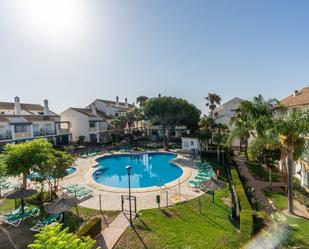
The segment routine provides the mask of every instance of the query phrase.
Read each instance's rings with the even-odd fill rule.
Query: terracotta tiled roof
[[[98,100],[103,102],[116,108],[123,109],[129,109],[134,108],[134,105],[133,104],[129,104],[128,102],[128,107],[125,107],[125,103],[123,102],[119,102],[119,104],[120,105],[116,106],[116,102],[114,101],[99,99]]]
[[[23,116],[27,121],[32,122],[48,121],[56,121],[54,117],[53,116],[37,115],[25,115]]]
[[[295,92],[295,97],[294,94],[293,94],[287,97],[282,100],[281,99],[281,104],[282,104],[287,107],[300,106],[309,105],[309,87],[302,88],[304,89]]]
[[[21,103],[21,109],[32,111],[43,111],[43,106],[42,106],[38,104],[27,104]],[[8,109],[13,110],[15,105],[15,103],[11,102],[0,102],[0,109]]]
[[[97,114],[98,115],[93,115],[91,108],[70,108],[72,109],[83,114],[88,116],[91,117],[103,119],[112,119],[113,117],[106,114],[106,113],[99,110],[98,109],[96,110]]]

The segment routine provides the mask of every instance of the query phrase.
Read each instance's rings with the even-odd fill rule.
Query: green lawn
[[[155,248],[185,248],[197,249],[214,248],[239,248],[243,241],[240,241],[239,233],[229,219],[230,210],[223,202],[220,198],[228,196],[228,188],[217,192],[215,196],[215,204],[212,203],[212,197],[206,194],[201,197],[201,201],[202,213],[199,213],[198,198],[166,209],[154,209],[142,211],[139,218],[134,220],[134,228],[128,228],[122,236],[114,249],[133,249],[146,248],[150,249]]]
[[[252,175],[256,178],[264,181],[268,181],[269,179],[269,173],[267,168],[263,167],[258,163],[252,162],[248,162],[248,167]],[[281,179],[280,175],[276,174],[277,173],[272,172],[272,181],[275,182],[280,181]]]
[[[290,234],[286,237],[286,241],[284,243],[283,248],[309,248],[309,220],[307,220],[303,218],[297,217],[287,216],[287,221],[290,226],[291,226],[291,230]],[[280,193],[271,192],[266,192],[267,197],[271,199],[274,203],[276,207],[278,210],[282,210],[287,208],[287,198],[284,194]]]

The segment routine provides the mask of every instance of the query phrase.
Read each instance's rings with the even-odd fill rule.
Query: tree
[[[42,138],[43,139],[37,139],[18,144],[7,144],[4,148],[4,150],[1,157],[6,166],[7,171],[7,175],[12,176],[17,176],[21,174],[23,175],[23,187],[27,189],[27,176],[29,172],[34,166],[41,165],[45,165],[47,162],[49,160],[52,148],[52,145]]]
[[[268,169],[269,175],[268,173],[269,179],[269,185],[270,191],[272,188],[271,184],[272,182],[272,171],[278,164],[281,158],[281,148],[278,135],[273,131],[268,131],[268,132],[265,136],[259,137],[255,139],[250,143],[248,151],[248,156],[250,160],[259,162],[262,165],[266,166]]]
[[[5,162],[4,161],[3,159],[2,161],[0,157],[0,177],[2,177],[6,175],[6,171],[7,171]]]
[[[115,129],[115,143],[117,144],[118,133],[120,132],[121,126],[121,122],[122,122],[120,118],[118,117],[120,116],[117,116],[113,118],[111,122],[112,126],[113,125]]]
[[[143,107],[148,99],[148,97],[146,96],[140,95],[142,96],[137,97],[136,102],[140,105],[138,106]]]
[[[80,238],[76,235],[68,232],[69,228],[62,229],[62,224],[51,225],[47,226],[39,233],[35,235],[35,241],[31,244],[27,246],[31,249],[42,249],[47,248],[68,249],[92,249],[95,243],[95,240],[93,240],[89,237]]]
[[[210,111],[210,117],[213,118],[213,112],[216,107],[217,107],[217,103],[219,106],[221,102],[221,97],[218,95],[214,93],[208,93],[208,96],[204,98],[206,99],[204,100],[207,100],[206,106],[209,107]]]
[[[226,142],[227,138],[227,134],[228,128],[225,124],[217,123],[219,124],[215,124],[216,132],[214,135],[214,142],[216,143],[217,149],[217,160],[219,163],[220,157],[220,152],[222,148]]]
[[[207,131],[205,130],[209,131],[210,135],[211,145],[213,142],[213,136],[212,136],[214,125],[215,127],[215,123],[214,119],[205,115],[199,120],[199,126],[200,130]]]
[[[287,163],[288,183],[288,211],[293,214],[293,183],[292,181],[294,160],[298,160],[304,152],[305,148],[305,140],[304,135],[309,133],[309,112],[300,112],[296,111],[287,117],[277,116],[274,120],[274,128],[280,137],[280,142],[282,146],[282,154],[286,156]]]
[[[163,139],[165,147],[167,150],[170,131],[173,131],[177,125],[185,125],[189,129],[193,130],[197,129],[200,116],[200,111],[194,105],[189,103],[185,100],[180,98],[162,96],[148,99],[144,107],[144,111],[147,118],[150,119],[153,124],[161,125],[163,134]]]
[[[53,149],[51,152],[49,159],[45,164],[41,164],[34,167],[33,170],[38,173],[39,177],[35,178],[35,180],[42,183],[46,181],[49,187],[51,199],[54,194],[55,194],[57,189],[59,185],[59,181],[64,178],[67,174],[67,168],[71,166],[73,164],[74,160],[73,156],[65,152],[60,151]]]
[[[82,145],[83,144],[85,140],[85,136],[83,135],[79,136],[78,139],[77,144]]]

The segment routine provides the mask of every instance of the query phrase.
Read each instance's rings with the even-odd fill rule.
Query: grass
[[[309,220],[299,217],[291,216],[287,216],[287,222],[291,227],[290,232],[286,238],[286,239],[283,245],[283,248],[309,248]],[[287,198],[284,194],[275,192],[266,192],[267,197],[271,199],[278,210],[283,210],[287,208],[287,202],[288,204]]]
[[[239,248],[244,241],[241,241],[238,230],[234,226],[229,219],[230,209],[223,203],[222,198],[227,197],[229,193],[228,188],[216,192],[215,203],[212,203],[212,197],[206,194],[201,197],[201,213],[199,213],[199,199],[195,199],[169,208],[145,210],[141,212],[139,218],[134,220],[134,228],[128,228],[121,237],[114,249],[165,248],[177,248],[181,249],[190,248],[194,249],[205,248]]]
[[[248,162],[248,167],[251,173],[254,177],[264,181],[268,181],[269,179],[269,174],[268,169],[267,169],[259,164],[260,163],[252,162]],[[281,179],[280,175],[276,174],[277,173],[272,172],[272,181],[275,182],[280,181]]]
[[[93,217],[100,216],[102,216],[102,215],[99,210],[92,209],[80,206],[78,206],[78,208],[73,207],[69,211],[65,213],[65,225],[69,227],[69,230],[73,232],[77,230],[84,222]],[[15,209],[15,200],[3,199],[0,203],[0,212],[1,214],[5,214]],[[104,214],[103,221],[103,225],[107,223],[109,224],[119,213],[119,211],[103,211],[103,216]],[[42,211],[40,216],[44,218],[47,214],[43,211],[45,210],[40,210]],[[17,206],[19,206],[19,202],[18,200]],[[29,206],[33,206],[35,205],[31,205]]]

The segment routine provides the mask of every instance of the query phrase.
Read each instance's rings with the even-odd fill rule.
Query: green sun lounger
[[[16,209],[11,211],[4,216],[9,217],[20,215],[19,214],[21,213],[22,209],[21,205],[20,207]],[[29,209],[29,207],[28,206],[24,206],[24,211],[28,211]]]
[[[187,183],[189,183],[195,187],[197,187],[201,185],[201,182],[192,180],[191,180]]]
[[[62,219],[62,214],[52,214],[48,216],[41,221],[39,220],[34,226],[29,229],[32,231],[38,232],[40,231],[46,226],[52,224],[54,222],[60,222]]]
[[[33,217],[35,217],[39,215],[40,211],[38,208],[33,208],[23,213],[17,214],[19,215],[14,215],[9,217],[5,217],[1,219],[4,222],[10,225],[17,227],[21,222],[22,221],[32,216]]]

